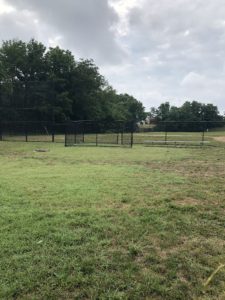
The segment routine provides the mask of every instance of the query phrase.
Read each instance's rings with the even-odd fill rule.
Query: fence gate
[[[89,146],[122,146],[133,147],[133,138],[134,124],[133,122],[113,121],[103,121],[72,121],[68,123],[66,127],[65,140],[65,146],[82,146],[80,145]]]

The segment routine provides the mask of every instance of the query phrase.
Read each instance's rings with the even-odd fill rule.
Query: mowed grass
[[[225,262],[225,148],[178,149],[136,146],[132,149],[126,148],[106,148],[86,147],[64,148],[62,144],[0,142],[0,299],[225,299],[225,269],[221,269],[212,279],[208,285],[203,285],[217,267]],[[44,148],[50,151],[43,153],[33,151],[39,148]]]

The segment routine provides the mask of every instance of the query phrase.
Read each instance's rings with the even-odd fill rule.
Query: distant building
[[[148,115],[145,120],[145,124],[146,124],[150,125],[151,123],[151,117]]]

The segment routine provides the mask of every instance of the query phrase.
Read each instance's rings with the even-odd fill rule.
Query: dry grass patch
[[[182,199],[173,201],[176,206],[184,207],[187,206],[196,206],[201,205],[200,201],[196,199],[191,197],[189,197]]]
[[[222,136],[218,137],[214,137],[214,140],[221,142],[225,142],[225,136]]]

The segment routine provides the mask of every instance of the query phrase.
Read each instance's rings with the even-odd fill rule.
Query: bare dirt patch
[[[225,136],[222,136],[218,137],[214,137],[214,140],[221,142],[225,142]]]
[[[177,206],[183,206],[181,207],[190,206],[195,206],[200,204],[199,200],[196,199],[191,197],[187,197],[187,198],[179,200],[174,201]]]
[[[200,237],[190,238],[186,236],[185,237],[181,237],[177,244],[167,248],[158,247],[154,247],[159,257],[163,259],[167,259],[168,257],[177,255],[182,252],[189,252],[193,254],[193,255],[200,256],[205,252],[212,255],[215,251],[221,254],[223,254],[224,253],[225,241],[221,239],[217,238],[210,238],[206,241],[205,239]],[[216,249],[215,247],[216,244]]]
[[[206,177],[220,176],[225,176],[225,165],[224,161],[220,160],[213,162],[214,163],[201,160],[196,161],[192,160],[187,161],[189,162],[179,162],[173,163],[175,162],[159,163],[154,162],[152,163],[145,163],[144,166],[152,169],[153,170],[158,170],[163,171],[174,172],[182,176],[195,177],[200,177],[201,176],[205,178]]]

